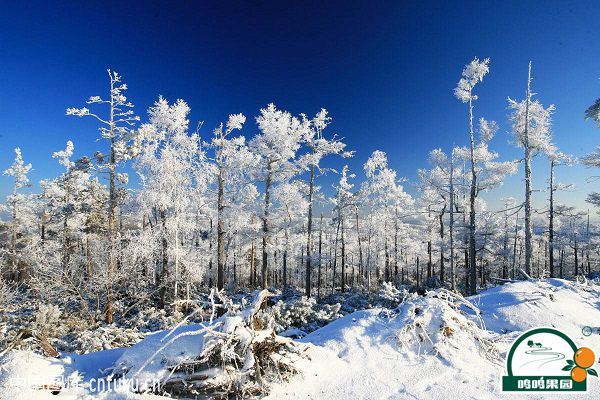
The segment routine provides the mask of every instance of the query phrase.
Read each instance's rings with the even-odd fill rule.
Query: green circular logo
[[[576,344],[564,333],[554,328],[537,328],[525,332],[514,341],[507,355],[506,364],[507,375],[503,376],[502,385],[502,391],[563,392],[587,392],[587,376],[599,376],[593,367],[595,360],[595,355],[592,349],[585,347],[578,348]]]

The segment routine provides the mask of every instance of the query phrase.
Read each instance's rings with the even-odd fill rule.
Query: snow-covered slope
[[[581,332],[582,326],[600,326],[600,286],[579,284],[569,281],[557,279],[548,279],[541,281],[525,281],[503,285],[488,290],[476,296],[471,297],[471,301],[480,309],[487,329],[502,333],[510,331],[524,331],[535,327],[544,326],[554,327],[564,331],[574,339],[583,339]]]
[[[472,326],[464,326],[464,319],[456,315],[438,299],[417,298],[399,306],[399,315],[389,317],[380,310],[361,311],[346,316],[307,336],[304,341],[315,345],[312,350],[313,361],[305,366],[304,373],[290,382],[278,385],[272,392],[270,399],[337,399],[341,398],[364,399],[477,399],[517,398],[514,395],[503,395],[500,390],[501,378],[504,372],[504,358],[513,339],[522,331],[541,326],[552,326],[564,331],[572,337],[578,345],[600,350],[600,335],[583,336],[580,329],[585,325],[600,326],[600,287],[583,285],[556,279],[544,281],[528,281],[505,284],[468,299],[482,310],[480,316],[489,333]],[[430,338],[417,339],[407,346],[407,324],[416,322],[423,328],[415,332],[428,332]],[[493,350],[477,344],[478,339],[494,341],[499,357],[495,360],[490,354]],[[600,398],[600,383],[595,379],[590,380],[589,398]],[[445,338],[441,331],[447,318],[459,325],[457,329],[450,325],[454,332]],[[470,320],[479,320],[475,312],[465,306],[461,307]],[[421,317],[406,318],[414,308],[421,308]],[[520,398],[545,398],[544,394],[535,396],[516,396]],[[558,395],[560,399],[570,395]]]
[[[551,326],[566,332],[580,346],[586,346],[600,352],[600,335],[582,336],[582,326],[600,326],[600,285],[575,283],[556,279],[526,281],[506,284],[465,299],[443,290],[431,292],[426,296],[411,295],[396,310],[378,309],[358,311],[341,318],[310,334],[298,342],[307,348],[308,358],[297,360],[295,366],[301,373],[289,381],[275,384],[268,399],[475,399],[520,398],[545,399],[545,395],[529,396],[503,395],[500,391],[501,377],[504,373],[504,357],[512,341],[521,332],[534,327]],[[147,399],[155,396],[118,393],[78,396],[63,391],[57,396],[38,390],[8,390],[7,384],[11,378],[32,371],[47,380],[57,375],[79,374],[87,379],[101,377],[113,368],[118,371],[120,366],[127,365],[130,372],[144,366],[144,370],[154,375],[167,356],[170,361],[194,357],[201,347],[202,326],[187,325],[170,333],[166,331],[147,336],[145,340],[127,350],[119,349],[81,355],[65,355],[61,360],[50,360],[30,353],[14,352],[4,358],[4,369],[0,369],[0,399],[58,399],[62,398]],[[600,398],[600,380],[590,377],[588,398]],[[151,358],[161,347],[165,347],[159,356]],[[552,395],[560,399],[570,396]]]

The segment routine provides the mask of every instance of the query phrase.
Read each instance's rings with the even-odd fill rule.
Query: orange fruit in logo
[[[585,369],[578,367],[576,367],[572,369],[571,374],[572,379],[576,382],[581,382],[585,380],[587,375],[587,373]]]
[[[591,349],[584,347],[578,349],[575,353],[574,360],[577,365],[582,368],[589,368],[594,364],[595,358],[594,352]]]

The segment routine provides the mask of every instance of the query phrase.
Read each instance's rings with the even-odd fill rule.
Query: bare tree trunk
[[[219,165],[218,185],[217,226],[217,289],[222,290],[224,286],[225,249],[224,211],[225,207],[224,190],[224,167]]]
[[[590,275],[591,273],[590,252],[590,217],[589,208],[588,210],[587,216],[586,237],[587,247],[586,251],[587,259],[587,274]],[[583,249],[582,251],[582,263],[583,261]]]
[[[553,199],[554,189],[554,169],[555,163],[554,159],[551,160],[550,179],[549,188],[550,192],[549,207],[549,238],[548,243],[550,271],[550,277],[555,277],[554,264],[554,203]]]
[[[345,272],[346,261],[345,254],[345,245],[344,224],[344,220],[342,216],[341,221],[341,292],[345,292],[346,281]]]
[[[469,98],[470,126],[470,150],[471,172],[470,201],[469,239],[469,284],[467,288],[467,293],[473,295],[477,293],[476,274],[476,251],[475,232],[476,224],[475,201],[477,193],[477,179],[475,167],[474,142],[473,109],[472,98],[471,95]]]
[[[311,295],[311,288],[312,258],[311,248],[312,230],[313,199],[314,189],[314,165],[311,164],[310,173],[309,191],[308,212],[307,232],[306,255],[307,260],[306,264],[305,283],[305,294],[309,299]]]
[[[166,232],[166,215],[165,211],[160,211],[161,222],[163,227],[162,242],[162,267],[161,276],[159,284],[161,285],[161,294],[160,307],[164,310],[166,303],[166,291],[168,275],[168,246]]]
[[[337,262],[337,254],[338,244],[339,234],[341,222],[341,218],[339,216],[339,212],[338,215],[338,225],[337,225],[334,248],[334,254],[332,270],[332,294],[335,293],[335,278]]]
[[[456,285],[455,261],[454,256],[454,184],[453,180],[454,174],[453,149],[451,150],[450,167],[449,203],[450,210],[449,223],[450,256],[450,268],[451,290],[456,291],[457,290]]]
[[[529,275],[531,274],[532,254],[532,237],[531,214],[531,152],[528,133],[529,115],[529,106],[531,94],[530,90],[531,74],[531,61],[529,64],[527,90],[527,94],[525,116],[524,141],[525,159],[525,197],[525,272]]]
[[[323,219],[323,214],[321,213],[320,221],[319,236],[319,243],[318,248],[319,254],[318,275],[318,283],[317,281],[318,288],[317,299],[320,300],[321,290],[321,286],[322,278],[321,280],[322,260],[322,237],[323,229],[322,231]]]
[[[420,287],[420,283],[419,262],[419,256],[417,256],[416,259],[416,283],[417,291]]]
[[[357,240],[359,256],[359,273],[362,277],[363,270],[364,268],[363,261],[363,256],[361,240],[360,229],[359,220],[360,222],[359,215],[359,210],[358,205],[355,204],[355,214],[356,226]]]
[[[268,224],[269,212],[270,200],[271,174],[272,168],[271,163],[268,163],[267,168],[267,172],[265,192],[265,198],[264,211],[263,226],[262,249],[262,269],[261,273],[262,277],[262,289],[267,289],[268,285],[268,254],[267,249],[269,230]]]
[[[563,274],[563,268],[564,254],[564,250],[563,248],[560,252],[559,270],[560,278],[562,279],[564,275]]]

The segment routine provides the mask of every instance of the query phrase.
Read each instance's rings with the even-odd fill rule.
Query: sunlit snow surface
[[[473,311],[463,306],[459,312],[434,297],[420,297],[404,303],[396,310],[373,309],[349,314],[308,335],[298,342],[308,347],[309,358],[298,363],[299,374],[290,381],[275,384],[268,399],[447,399],[548,398],[543,395],[527,397],[501,394],[500,388],[504,367],[504,357],[512,340],[521,332],[535,327],[548,326],[564,331],[580,346],[590,347],[600,354],[600,335],[583,336],[581,329],[585,326],[600,326],[600,286],[586,286],[556,279],[542,281],[527,281],[502,285],[468,299],[480,309],[485,330],[477,328],[482,322]],[[55,396],[44,390],[9,387],[16,377],[33,375],[42,380],[50,381],[56,376],[80,376],[85,379],[100,378],[122,363],[141,365],[164,344],[174,338],[163,355],[183,359],[198,351],[201,340],[198,336],[184,334],[197,330],[198,325],[189,325],[177,329],[164,341],[167,332],[156,333],[128,349],[117,349],[82,355],[65,354],[60,360],[47,359],[28,352],[11,352],[3,358],[0,373],[0,399],[151,399],[159,396],[113,393],[91,394],[83,390],[77,393],[64,391]],[[500,353],[497,361],[485,355],[479,340],[494,340]],[[405,340],[417,337],[419,331],[407,330],[408,320],[417,321],[429,334],[421,340]],[[589,392],[584,398],[600,398],[600,380],[589,377]],[[159,372],[158,361],[145,367],[145,378]],[[450,325],[452,333],[444,337],[438,327]],[[569,395],[552,395],[558,398],[570,398]]]

